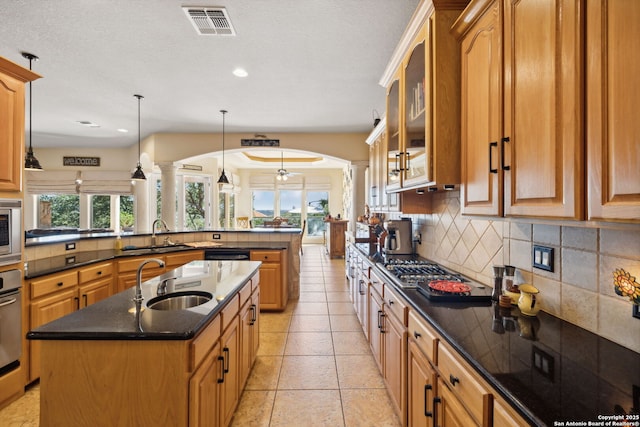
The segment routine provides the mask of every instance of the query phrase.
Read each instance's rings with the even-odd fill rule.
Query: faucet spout
[[[154,258],[150,258],[143,261],[138,268],[137,273],[136,280],[136,284],[135,295],[133,301],[139,302],[143,300],[141,288],[142,276],[142,271],[145,265],[149,263],[155,263],[162,267],[165,265],[163,261],[159,259]]]
[[[157,224],[160,223],[161,225],[161,231],[166,232],[170,231],[165,221],[161,219],[157,219],[153,222],[152,227],[152,238],[151,236],[152,243],[151,241],[152,246],[156,246],[156,237],[155,233],[156,233]]]

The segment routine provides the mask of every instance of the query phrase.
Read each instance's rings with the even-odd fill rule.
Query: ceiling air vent
[[[235,36],[236,34],[225,8],[221,7],[182,7],[185,13],[196,30],[200,35]]]

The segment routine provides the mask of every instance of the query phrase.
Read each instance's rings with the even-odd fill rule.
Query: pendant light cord
[[[138,165],[141,165],[141,101],[144,97],[141,95],[135,94],[137,95],[133,95],[138,99]]]
[[[225,169],[225,116],[228,111],[226,110],[220,110],[223,116],[222,138],[222,153],[223,173]]]

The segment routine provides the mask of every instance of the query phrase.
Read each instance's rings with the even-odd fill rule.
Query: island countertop
[[[41,326],[29,332],[27,338],[37,340],[187,340],[193,338],[239,291],[259,270],[261,262],[251,261],[193,261],[181,267],[144,282],[141,287],[144,300],[140,303],[133,302],[135,288],[129,289],[54,321]],[[167,280],[167,293],[200,291],[210,293],[213,297],[210,301],[195,307],[182,310],[162,310],[150,309],[147,305],[156,295],[158,286],[162,280]]]

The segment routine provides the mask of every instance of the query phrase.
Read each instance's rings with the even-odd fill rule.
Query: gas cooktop
[[[433,301],[454,302],[491,303],[491,290],[479,283],[470,280],[455,272],[450,271],[436,263],[428,260],[411,258],[413,259],[390,259],[380,265],[390,274],[402,288],[415,288],[420,294]]]

